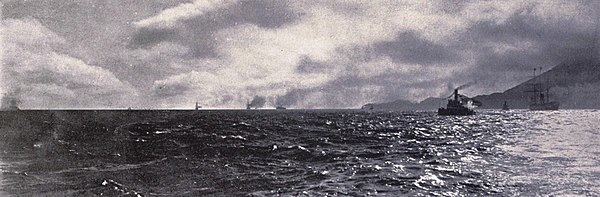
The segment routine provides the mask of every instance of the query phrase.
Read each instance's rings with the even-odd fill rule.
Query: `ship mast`
[[[550,102],[549,98],[550,94],[549,96],[549,90],[551,86],[547,77],[546,77],[544,85],[545,84],[546,84],[545,91],[546,89],[546,93],[545,97],[546,97],[545,103],[549,103]],[[540,66],[540,72],[542,68]]]
[[[544,98],[548,95],[544,95],[543,91],[544,89],[543,84],[542,86],[542,81],[541,77],[542,73],[542,67],[539,67],[539,74],[540,72],[538,79],[538,83],[537,83],[539,87],[538,89],[539,91],[537,96],[539,96],[539,100],[541,104],[545,103],[546,99]]]
[[[532,91],[534,95],[533,95],[531,99],[534,104],[537,103],[537,98],[538,92],[536,80],[536,72],[537,68],[534,68],[533,71],[533,78],[532,83],[533,81],[532,87],[533,85],[533,89]]]

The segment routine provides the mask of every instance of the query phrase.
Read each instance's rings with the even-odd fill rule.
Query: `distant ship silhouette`
[[[502,107],[502,110],[510,110],[509,107],[506,100],[505,102],[504,100],[504,103]]]

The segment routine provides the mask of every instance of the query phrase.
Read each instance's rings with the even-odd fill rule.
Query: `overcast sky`
[[[417,101],[430,97],[449,95],[452,88],[468,83],[476,82],[462,93],[473,96],[503,91],[528,79],[534,67],[550,68],[562,62],[575,60],[589,54],[596,34],[599,7],[595,1],[573,0],[555,0],[457,1],[451,4],[446,1],[309,1],[161,0],[103,0],[2,0],[2,56],[2,80],[0,93],[12,92],[20,97],[22,108],[108,108],[121,107],[144,108],[193,108],[196,101],[205,107],[222,108],[243,108],[248,100],[258,96],[266,98],[266,106],[282,105],[297,108],[359,107],[368,102],[381,102],[402,99]]]

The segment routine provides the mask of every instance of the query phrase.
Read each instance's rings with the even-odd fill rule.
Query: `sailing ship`
[[[536,69],[534,69],[534,75],[532,81],[531,88],[532,86],[531,90],[527,90],[526,92],[532,93],[530,97],[529,108],[531,110],[558,110],[560,103],[557,101],[550,101],[550,95],[549,91],[550,87],[548,86],[544,86],[544,84],[540,83],[539,80],[540,79],[536,80]],[[541,67],[540,69],[540,74],[541,72]]]
[[[457,88],[450,97],[454,96],[454,99],[449,99],[446,108],[439,108],[438,111],[438,115],[475,115],[475,111],[471,108],[474,106],[480,106],[481,104],[480,102],[476,101],[458,93],[459,88]]]

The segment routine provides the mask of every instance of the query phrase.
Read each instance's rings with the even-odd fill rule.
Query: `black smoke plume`
[[[2,95],[0,107],[0,110],[18,110],[19,108],[19,104],[21,103],[18,90],[14,90],[14,91],[9,92]]]
[[[293,106],[297,104],[299,100],[303,100],[301,99],[308,94],[308,90],[296,89],[289,91],[287,94],[277,97],[275,102],[277,106],[286,107],[288,107]]]
[[[255,108],[260,108],[264,107],[264,106],[266,102],[266,101],[265,97],[259,96],[255,96],[251,102],[249,104],[250,107]]]
[[[473,81],[474,82],[470,82],[466,84],[460,86],[455,89],[461,90],[469,87],[477,83]]]

